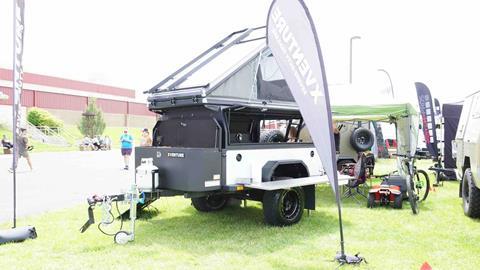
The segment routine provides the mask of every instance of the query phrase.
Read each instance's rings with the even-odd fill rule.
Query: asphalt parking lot
[[[119,150],[110,151],[78,152],[31,153],[32,162],[34,167],[33,171],[30,171],[25,159],[20,159],[17,176],[17,217],[23,217],[74,206],[86,202],[87,197],[94,194],[114,194],[128,189],[129,185],[134,180],[134,173],[133,154],[129,171],[123,170],[123,160]],[[11,155],[0,155],[0,223],[6,222],[12,219],[13,195],[13,176],[8,170],[11,166],[12,159]]]

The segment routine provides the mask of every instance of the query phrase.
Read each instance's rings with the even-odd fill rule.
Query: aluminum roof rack
[[[239,31],[235,31],[219,41],[186,64],[165,78],[149,90],[143,93],[156,93],[164,91],[181,90],[185,89],[185,87],[177,88],[179,86],[200,69],[222,54],[234,45],[265,39],[265,36],[247,39],[251,33],[257,30],[265,29],[265,26],[253,28],[247,28]],[[189,88],[203,88],[208,87],[208,84],[197,87],[186,87]]]

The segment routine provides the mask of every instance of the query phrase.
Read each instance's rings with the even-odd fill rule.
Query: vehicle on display
[[[463,208],[466,215],[473,218],[480,218],[480,91],[467,97],[464,102],[455,139],[452,143],[452,156],[456,159],[457,175],[460,180],[460,190],[459,194],[463,200]]]
[[[149,110],[157,114],[159,118],[152,131],[153,146],[135,147],[135,183],[142,202],[135,210],[140,210],[159,198],[171,196],[183,196],[189,199],[196,210],[203,212],[221,211],[230,201],[250,200],[262,202],[264,219],[267,224],[278,226],[293,225],[301,220],[304,210],[315,210],[315,185],[329,183],[314,145],[309,138],[308,129],[273,56],[264,39],[264,27],[246,29],[232,33],[189,62],[147,91]],[[357,153],[369,149],[374,141],[372,133],[360,123],[372,121],[383,121],[398,125],[397,133],[400,142],[398,150],[401,154],[411,148],[411,142],[416,142],[417,131],[411,129],[418,114],[411,104],[400,104],[332,106],[332,116],[337,123],[346,126],[343,132],[350,130],[347,136],[342,136]],[[89,216],[95,204],[101,204],[105,213],[102,223],[109,225],[113,199],[133,202],[132,195],[112,195],[90,202]],[[133,239],[133,233],[122,231],[119,235],[119,242],[125,243]],[[339,181],[351,180],[352,176],[340,175]],[[95,221],[89,218],[82,232]],[[227,69],[226,65],[230,62],[234,63]]]
[[[308,130],[297,106],[269,48],[265,46],[263,38],[264,28],[251,28],[233,33],[191,61],[147,91],[150,111],[159,114],[159,120],[153,129],[153,147],[136,147],[135,164],[139,166],[145,158],[153,158],[153,164],[158,167],[151,182],[137,183],[141,191],[150,192],[146,199],[154,200],[160,197],[180,195],[191,199],[193,206],[199,211],[207,212],[220,210],[232,199],[262,201],[265,221],[269,224],[282,226],[296,223],[301,219],[304,209],[315,210],[315,185],[328,182],[316,150],[309,137]],[[418,131],[410,131],[411,123],[419,115],[411,104],[332,106],[332,116],[337,123],[344,123],[351,136],[342,136],[355,151],[355,155],[370,148],[374,140],[372,132],[358,124],[373,121],[383,121],[398,124],[401,143],[398,151],[410,149],[410,142],[416,142]],[[254,48],[225,73],[225,62],[220,60],[220,68],[214,65],[230,50],[239,50],[242,45]],[[215,76],[213,71],[221,71],[221,75]],[[346,180],[352,177],[343,176]]]
[[[153,200],[166,196],[181,195],[190,199],[194,208],[205,213],[223,209],[230,200],[252,200],[262,202],[265,222],[272,225],[282,226],[294,224],[300,220],[305,209],[315,210],[315,184],[328,182],[316,150],[312,142],[302,142],[299,138],[305,126],[301,115],[273,57],[263,39],[264,27],[241,30],[233,33],[172,74],[148,91],[149,110],[159,115],[159,120],[153,129],[153,145],[149,147],[136,147],[135,163],[138,167],[144,159],[153,158],[153,163],[158,169],[154,174],[153,181],[138,183],[140,190],[147,193],[146,200]],[[238,54],[226,55],[231,50],[239,50],[245,46],[250,48],[246,58],[241,59],[225,74],[225,58],[234,57]],[[215,70],[223,74],[209,81]],[[196,75],[202,82],[194,82]],[[219,61],[220,67],[214,65]]]
[[[394,209],[402,209],[403,199],[402,193],[399,186],[393,185],[388,184],[388,180],[381,183],[382,184],[372,186],[369,192],[367,203],[367,207],[372,208],[378,205],[392,205]]]

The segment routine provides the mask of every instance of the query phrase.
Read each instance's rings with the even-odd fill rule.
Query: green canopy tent
[[[341,105],[332,107],[332,111],[333,119],[339,121],[369,121],[388,122],[396,125],[397,149],[397,154],[414,154],[416,151],[418,137],[419,123],[419,113],[413,105],[409,103],[391,103],[393,104],[365,105]],[[407,172],[405,170],[397,158],[397,164],[399,172],[403,174]]]
[[[332,106],[332,113],[335,120],[342,121],[372,121],[395,122],[402,118],[407,118],[411,116],[418,117],[418,113],[416,109],[409,103],[403,103],[399,104],[392,104],[370,105],[348,105]]]

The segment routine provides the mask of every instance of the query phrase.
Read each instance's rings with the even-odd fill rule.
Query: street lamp
[[[352,55],[353,51],[352,48],[353,40],[356,39],[361,39],[361,37],[359,36],[352,36],[350,39],[350,49],[349,66],[349,83],[352,84]]]
[[[391,89],[392,97],[393,98],[394,98],[394,94],[393,85],[390,75],[385,69],[378,69],[378,71],[383,72],[386,74],[389,80]]]

